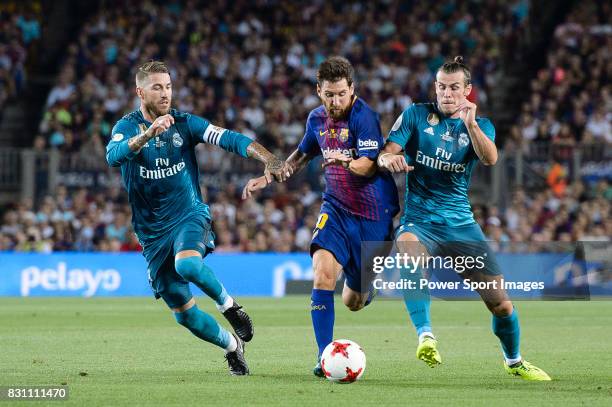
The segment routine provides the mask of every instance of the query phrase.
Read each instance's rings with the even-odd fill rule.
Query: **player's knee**
[[[396,243],[397,248],[400,253],[417,253],[421,249],[421,245],[417,236],[411,233],[403,233],[397,238]]]
[[[192,256],[175,260],[175,269],[178,274],[188,281],[192,281],[200,271],[202,263],[201,257],[197,256]]]
[[[336,279],[334,273],[330,270],[326,270],[322,268],[320,269],[315,269],[314,274],[314,288],[319,289],[334,290],[336,283]]]
[[[511,315],[513,311],[513,306],[511,301],[500,301],[502,302],[488,304],[488,307],[493,314],[499,317],[505,317]]]
[[[189,328],[193,325],[196,312],[197,306],[194,305],[188,309],[180,312],[175,312],[174,315],[177,322],[184,327]]]

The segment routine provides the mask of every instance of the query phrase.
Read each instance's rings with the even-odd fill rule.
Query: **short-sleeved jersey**
[[[153,138],[138,152],[131,151],[127,143],[129,139],[145,131],[152,124],[145,119],[140,111],[135,111],[121,118],[113,128],[110,142],[107,147],[107,160],[111,166],[121,166],[121,173],[132,211],[132,222],[136,233],[141,243],[145,245],[163,236],[185,219],[194,215],[202,215],[210,219],[209,207],[202,200],[199,182],[199,172],[194,147],[201,142],[207,142],[246,156],[246,146],[250,141],[246,137],[215,126],[203,118],[171,109],[170,113],[176,122],[168,130]],[[223,145],[222,136],[227,144],[229,139],[239,140],[232,146]],[[228,133],[233,133],[228,137],[224,137]]]
[[[407,173],[406,180],[405,207],[402,222],[429,223],[453,226],[475,223],[468,197],[468,190],[472,169],[478,160],[465,124],[461,119],[453,119],[442,114],[433,103],[412,105],[398,117],[389,134],[388,141],[397,143],[403,148],[408,164],[414,166],[414,170]],[[495,141],[495,130],[493,124],[486,118],[477,117],[476,121],[480,128],[489,139]]]
[[[361,99],[355,97],[347,120],[332,121],[323,105],[311,111],[307,120],[305,134],[298,148],[300,152],[314,156],[322,154],[325,159],[333,152],[340,152],[355,159],[365,157],[375,160],[384,142],[380,128],[378,115]],[[398,213],[398,194],[396,185],[390,174],[378,172],[373,177],[365,177],[352,174],[349,170],[341,166],[327,166],[324,175],[326,183],[323,199],[355,215],[374,220],[393,218]]]

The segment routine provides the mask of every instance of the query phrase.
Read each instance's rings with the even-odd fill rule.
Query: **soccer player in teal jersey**
[[[437,103],[415,104],[405,110],[395,122],[384,147],[377,160],[379,167],[392,172],[406,172],[405,210],[396,234],[397,249],[412,256],[418,256],[425,251],[432,256],[475,256],[474,248],[480,248],[486,253],[483,273],[473,269],[460,275],[473,281],[497,281],[497,286],[501,288],[502,275],[481,229],[474,219],[468,197],[469,180],[474,165],[479,161],[486,165],[494,165],[497,160],[494,126],[488,119],[476,116],[477,105],[466,99],[472,89],[470,69],[462,62],[461,56],[441,66],[437,72],[435,85]],[[522,359],[519,349],[520,330],[517,313],[503,288],[478,291],[493,316],[492,329],[501,342],[507,373],[529,380],[550,380],[549,376],[542,370]],[[418,336],[417,357],[433,367],[442,362],[432,331],[429,313],[430,303],[428,293],[412,294],[406,291],[403,296]],[[414,275],[420,275],[420,270],[411,270]]]
[[[214,249],[214,235],[211,229],[211,217],[208,206],[202,200],[199,184],[199,174],[194,147],[199,143],[209,143],[244,157],[253,157],[265,163],[265,176],[282,182],[285,178],[282,174],[283,163],[258,143],[241,134],[215,126],[200,117],[172,109],[172,83],[167,66],[161,61],[151,61],[140,66],[136,74],[136,90],[141,102],[139,110],[129,113],[117,122],[113,129],[106,155],[109,166],[120,166],[132,211],[132,222],[148,265],[149,281],[156,298],[162,298],[173,312],[178,323],[184,326],[199,338],[225,349],[231,375],[244,375],[250,373],[244,357],[244,341],[250,341],[253,335],[252,321],[242,308],[227,292],[210,268],[203,262],[203,258]],[[219,325],[213,317],[198,309],[188,283],[193,283],[216,302],[217,307],[231,324],[236,334],[231,334]]]

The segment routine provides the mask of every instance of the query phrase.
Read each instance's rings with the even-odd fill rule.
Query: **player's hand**
[[[274,179],[278,182],[283,182],[288,179],[291,174],[287,168],[284,162],[275,157],[267,161],[264,172],[264,176],[268,183],[272,182]]]
[[[245,186],[242,193],[242,199],[244,200],[251,197],[254,192],[265,188],[269,183],[264,175],[260,177],[250,179]]]
[[[345,168],[349,168],[350,162],[354,160],[338,151],[334,151],[329,154],[324,161],[322,165],[323,168],[333,165],[339,165]]]
[[[460,119],[464,122],[466,126],[476,122],[476,117],[477,105],[473,103],[466,99],[465,102],[460,105],[458,110]]]
[[[414,167],[408,165],[403,154],[398,155],[390,153],[383,153],[378,157],[377,161],[379,168],[383,168],[388,170],[389,172],[394,173],[406,172],[410,171],[414,169]]]
[[[147,130],[148,135],[150,139],[151,138],[156,136],[168,130],[174,123],[174,119],[172,115],[166,114],[155,119],[151,126]]]

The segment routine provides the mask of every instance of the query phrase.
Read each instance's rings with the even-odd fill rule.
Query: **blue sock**
[[[201,257],[197,256],[192,256],[179,259],[175,261],[175,268],[178,274],[179,274],[188,281],[192,282],[219,305],[223,305],[228,297],[228,295],[224,287],[216,277],[212,269],[205,265]]]
[[[196,336],[201,339],[214,344],[224,349],[228,347],[230,340],[229,332],[223,328],[208,314],[198,309],[197,305],[194,305],[193,307],[183,312],[174,313],[177,322],[188,329]]]
[[[320,357],[324,349],[333,339],[333,332],[335,315],[334,308],[334,291],[332,290],[313,289],[311,299],[311,316],[316,340],[318,347],[318,353]]]
[[[419,281],[422,276],[421,272],[417,269],[416,273],[410,273],[410,271],[406,269],[401,269],[400,272],[401,277],[415,282],[415,289],[404,289],[403,294],[404,302],[416,331],[418,336],[425,332],[432,332],[430,317],[430,296],[428,288],[419,289]]]
[[[520,359],[520,353],[519,349],[520,339],[520,329],[517,312],[514,308],[511,315],[505,317],[501,317],[493,315],[492,322],[492,328],[494,333],[500,340],[503,352],[506,359]]]

